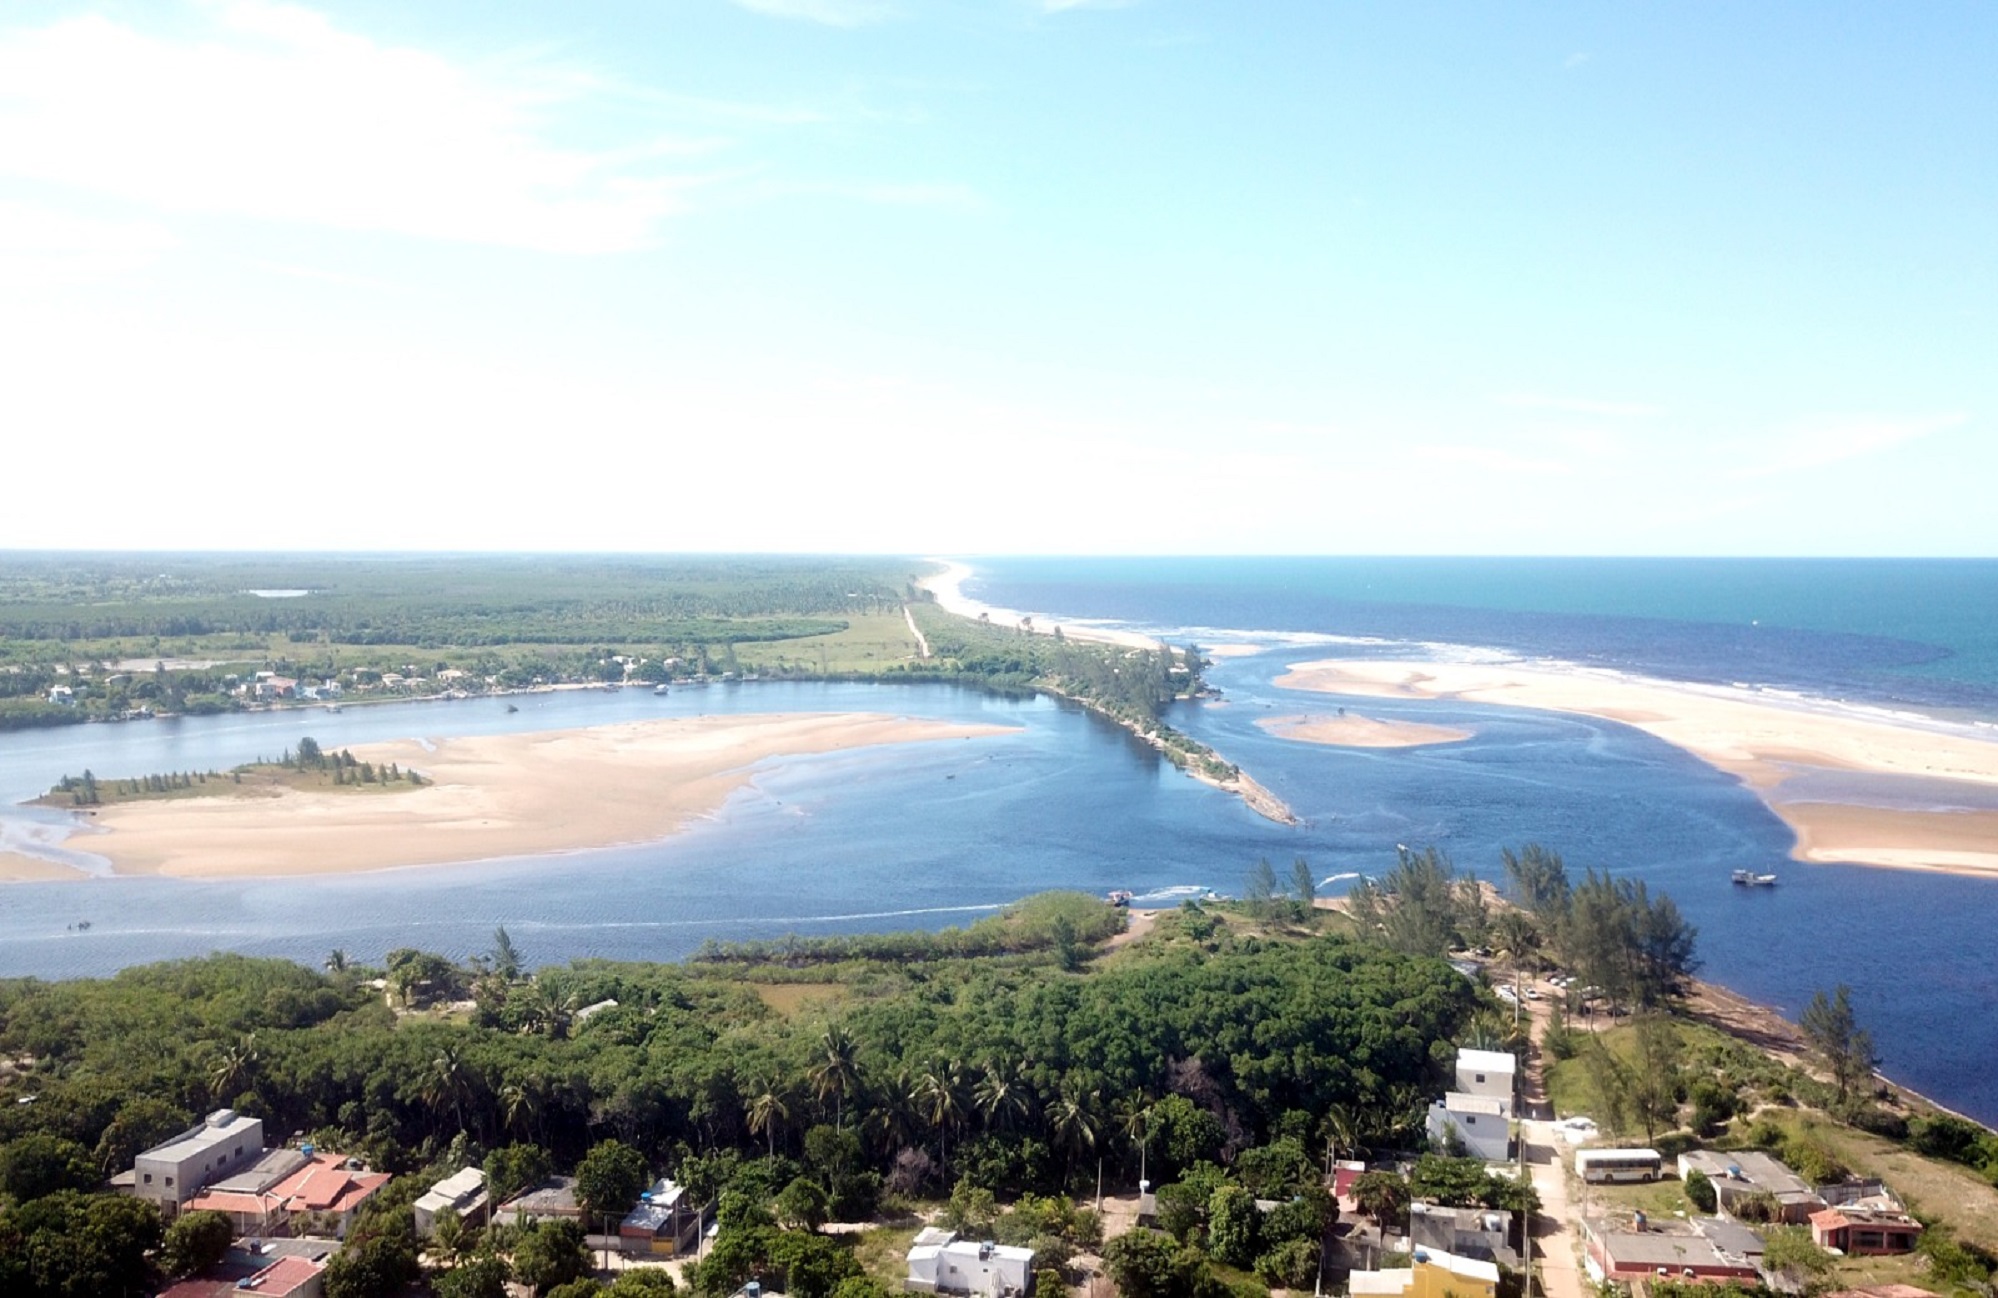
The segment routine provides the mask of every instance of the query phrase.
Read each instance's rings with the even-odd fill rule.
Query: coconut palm
[[[1075,1157],[1095,1152],[1098,1147],[1101,1123],[1098,1114],[1101,1102],[1100,1091],[1084,1089],[1081,1083],[1071,1077],[1063,1081],[1055,1100],[1048,1110],[1049,1125],[1057,1144],[1063,1149],[1066,1161],[1064,1183],[1072,1172]]]
[[[752,1089],[756,1092],[747,1101],[745,1116],[751,1134],[763,1134],[766,1139],[767,1152],[774,1160],[774,1139],[777,1128],[790,1118],[790,1111],[780,1084],[772,1077]]]
[[[1356,1151],[1359,1126],[1357,1118],[1350,1106],[1335,1103],[1329,1106],[1323,1119],[1322,1128],[1326,1142],[1327,1174],[1330,1175],[1330,1164],[1337,1160],[1340,1149],[1350,1153]]]
[[[1155,1104],[1149,1097],[1141,1093],[1120,1103],[1115,1118],[1118,1132],[1140,1152],[1140,1181],[1147,1179],[1148,1147],[1154,1131]]]
[[[834,1100],[836,1108],[836,1126],[843,1126],[843,1105],[845,1097],[860,1086],[861,1076],[857,1060],[857,1044],[843,1026],[834,1023],[825,1029],[819,1040],[817,1061],[810,1071],[809,1078],[821,1103],[829,1096]]]
[[[917,1143],[919,1120],[915,1109],[914,1082],[907,1068],[899,1068],[885,1082],[869,1089],[871,1093],[861,1125],[862,1134],[877,1154],[890,1159],[900,1150]]]
[[[256,1045],[255,1033],[243,1035],[233,1046],[224,1047],[210,1071],[211,1088],[214,1098],[219,1102],[237,1094],[246,1089],[255,1070],[259,1057]]]
[[[973,1103],[989,1129],[1007,1131],[1022,1123],[1030,1115],[1033,1105],[1031,1087],[1019,1062],[1002,1056],[988,1062],[973,1090]]]
[[[914,1082],[912,1097],[924,1119],[938,1131],[940,1145],[939,1163],[945,1171],[947,1181],[948,1161],[947,1154],[950,1129],[962,1121],[965,1111],[963,1078],[961,1065],[952,1062],[929,1066]]]

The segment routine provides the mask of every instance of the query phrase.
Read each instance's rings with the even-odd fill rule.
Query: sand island
[[[765,760],[885,744],[966,739],[1012,732],[1010,727],[866,714],[754,714],[645,721],[569,730],[355,746],[355,757],[420,771],[428,783],[383,796],[261,787],[241,792],[218,780],[215,795],[108,804],[88,814],[93,831],[69,839],[63,847],[103,856],[117,873],[211,878],[336,873],[552,853],[658,840],[715,809]],[[0,852],[0,879],[78,878],[81,872],[24,854]]]
[[[1339,715],[1299,714],[1258,719],[1258,727],[1281,738],[1333,746],[1368,748],[1406,748],[1458,742],[1471,738],[1473,732],[1464,729],[1419,723],[1381,720],[1341,711]]]
[[[1998,876],[1998,810],[1979,809],[1998,805],[1998,744],[1942,726],[1875,718],[1766,691],[1644,679],[1603,671],[1512,663],[1422,662],[1330,659],[1296,664],[1275,683],[1286,688],[1353,696],[1467,701],[1573,713],[1632,725],[1742,779],[1796,834],[1795,860],[1934,869]],[[1838,772],[1842,786],[1836,802],[1797,791],[1808,775]],[[1911,809],[1896,802],[1917,781],[1928,809]]]

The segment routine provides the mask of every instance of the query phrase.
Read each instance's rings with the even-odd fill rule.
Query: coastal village
[[[1814,1176],[1735,1140],[1711,1146],[1683,1129],[1643,1147],[1613,1140],[1589,1114],[1565,1112],[1552,1101],[1541,1042],[1569,1007],[1601,1029],[1621,1024],[1619,1011],[1556,970],[1506,971],[1485,952],[1460,951],[1451,962],[1514,1011],[1523,1047],[1458,1046],[1446,1089],[1430,1098],[1415,1140],[1399,1150],[1327,1142],[1315,1183],[1284,1197],[1254,1196],[1247,1221],[1272,1221],[1315,1199],[1304,1274],[1273,1276],[1258,1263],[1259,1290],[1399,1298],[1586,1298],[1622,1291],[1636,1298],[1724,1291],[1831,1298],[1935,1298],[1979,1292],[1977,1284],[1918,1283],[1934,1260],[1920,1251],[1927,1226],[1890,1178],[1844,1169]],[[211,1243],[196,1272],[156,1290],[161,1298],[217,1298],[247,1292],[313,1298],[357,1291],[325,1283],[359,1222],[393,1186],[439,1295],[480,1265],[472,1243],[490,1231],[515,1257],[507,1294],[714,1292],[703,1259],[729,1251],[744,1208],[701,1196],[669,1167],[648,1167],[629,1149],[601,1159],[602,1146],[570,1174],[470,1164],[418,1184],[300,1136],[276,1140],[259,1117],[225,1108],[137,1154],[108,1188],[156,1206],[169,1224],[212,1223]],[[993,1230],[1002,1205],[912,1204],[886,1217],[842,1223],[780,1201],[769,1211],[807,1232],[862,1243],[873,1286],[850,1294],[902,1291],[965,1298],[1171,1298],[1132,1261],[1131,1241],[1218,1234],[1224,1229],[1219,1197],[1191,1222],[1181,1185],[1103,1186],[1054,1210],[1084,1222],[1073,1244]],[[771,1272],[754,1266],[734,1298],[778,1298]],[[422,976],[374,982],[390,1003],[411,1004]],[[576,1010],[575,1026],[619,1008],[608,999]],[[545,1238],[556,1240],[556,1263],[526,1260]],[[1157,917],[1140,912],[1119,944],[1141,936]],[[800,1292],[825,1296],[798,1272]],[[1018,1210],[1049,1211],[1029,1195]]]
[[[1301,854],[1286,889],[1265,859],[1235,901],[1206,890],[1176,910],[1145,909],[1127,892],[1041,894],[963,930],[710,944],[684,968],[582,962],[527,971],[500,932],[493,952],[448,958],[399,947],[370,969],[337,950],[318,971],[221,957],[137,968],[102,985],[0,984],[10,1057],[0,1063],[0,1291],[33,1266],[33,1292],[563,1298],[682,1291],[704,1298],[880,1298],[895,1291],[992,1298],[1234,1298],[1281,1292],[1408,1298],[1679,1298],[1717,1288],[1818,1298],[1989,1298],[1998,1254],[1998,1136],[1883,1082],[1847,1005],[1844,1053],[1693,978],[1692,928],[1665,894],[1594,870],[1574,881],[1553,854],[1528,846],[1505,892],[1455,872],[1440,851],[1396,845],[1395,869],[1325,899]],[[1009,728],[877,715],[744,712],[334,750],[292,733],[283,763],[330,757],[338,790],[193,797],[187,774],[66,778],[45,806],[76,804],[117,872],[230,878],[470,861],[655,840],[716,809],[757,762],[875,745],[989,738]],[[1297,822],[1279,800],[1165,719],[1202,690],[1202,652],[966,612],[947,580],[941,601],[887,597],[836,659],[584,649],[555,675],[404,654],[336,671],[187,659],[57,664],[33,701],[45,723],[146,716],[161,685],[202,686],[225,708],[273,715],[575,688],[672,694],[775,675],[965,681],[1078,703],[1275,823]],[[1805,748],[1771,746],[1806,731],[1783,706],[1595,681],[1608,701],[1576,701],[1571,680],[1507,666],[1324,661],[1292,664],[1275,688],[1402,703],[1461,693],[1591,716],[1641,700],[1647,728],[1763,791],[1774,767],[1946,764],[1934,779],[1966,780],[1990,743],[1827,720]],[[1360,715],[1344,705],[1252,720],[1280,742],[1421,752],[1472,743],[1476,729]],[[185,1039],[156,1035],[86,1068],[82,1021],[119,1040],[146,1016],[88,1017],[152,982],[175,986],[155,1018],[220,985],[223,1009]],[[1115,1007],[1077,1028],[1065,1018],[1090,984],[1115,985]],[[115,1279],[101,1256],[57,1262],[54,1240],[93,1240],[129,1266]],[[341,765],[424,774],[381,799],[379,778],[340,782]],[[1772,896],[1766,870],[1735,870],[1740,898]],[[1725,750],[1683,731],[1698,712],[1710,732],[1748,737]],[[156,1054],[173,1061],[130,1083],[101,1082]],[[868,1063],[841,1023],[872,1022]],[[1018,1012],[1000,1026],[976,1017],[996,997]],[[1211,1017],[1202,1037],[1184,1021],[1201,994]],[[1161,990],[1161,970],[1218,981]]]

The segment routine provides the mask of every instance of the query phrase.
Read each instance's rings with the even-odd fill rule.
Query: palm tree
[[[501,1087],[498,1097],[502,1121],[507,1132],[530,1139],[537,1128],[546,1098],[547,1086],[545,1079],[538,1074],[530,1074],[521,1081],[507,1083]]]
[[[437,1213],[433,1223],[429,1250],[449,1268],[454,1268],[470,1254],[474,1246],[475,1232],[466,1226],[460,1215],[452,1208],[446,1207]]]
[[[973,1102],[989,1128],[1001,1131],[1009,1130],[1027,1118],[1032,1109],[1032,1096],[1020,1064],[1002,1056],[986,1064],[981,1078],[973,1089]]]
[[[330,974],[338,975],[346,972],[349,967],[349,959],[344,949],[336,948],[331,950],[323,965]]]
[[[447,1045],[440,1048],[430,1065],[423,1086],[422,1097],[442,1118],[447,1107],[451,1109],[459,1131],[465,1131],[464,1103],[473,1090],[473,1068],[462,1061],[455,1047]]]
[[[789,1108],[776,1079],[768,1079],[757,1087],[757,1094],[751,1097],[746,1107],[745,1115],[751,1134],[765,1134],[768,1154],[774,1160],[774,1138],[777,1127],[789,1119]]]
[[[1149,1097],[1141,1093],[1121,1103],[1116,1118],[1119,1133],[1139,1150],[1141,1159],[1140,1170],[1141,1183],[1147,1178],[1148,1147],[1153,1133],[1154,1105]]]
[[[916,1143],[917,1131],[913,1081],[907,1068],[899,1068],[886,1082],[874,1088],[861,1123],[862,1134],[879,1154],[891,1158],[901,1149]]]
[[[1335,1103],[1328,1107],[1322,1126],[1326,1140],[1327,1154],[1327,1176],[1331,1175],[1331,1163],[1337,1160],[1339,1150],[1343,1149],[1353,1153],[1357,1148],[1358,1122],[1351,1108],[1345,1105]]]
[[[247,1087],[259,1059],[254,1033],[243,1035],[235,1045],[223,1048],[216,1062],[211,1069],[211,1087],[214,1098],[219,1102],[239,1093]]]
[[[1065,1078],[1049,1112],[1050,1128],[1058,1144],[1063,1148],[1067,1162],[1064,1177],[1065,1185],[1072,1174],[1074,1155],[1096,1151],[1098,1145],[1100,1124],[1097,1113],[1101,1100],[1100,1091],[1084,1090],[1082,1084],[1071,1078]]]
[[[822,1034],[818,1045],[819,1056],[809,1075],[817,1097],[822,1103],[829,1095],[834,1099],[836,1107],[836,1126],[843,1126],[843,1103],[846,1095],[860,1086],[861,1076],[857,1061],[857,1044],[840,1024],[831,1024]]]
[[[915,1080],[912,1096],[920,1113],[938,1131],[940,1142],[940,1164],[947,1177],[948,1163],[947,1154],[949,1129],[962,1120],[964,1113],[962,1068],[956,1062],[930,1066]]]

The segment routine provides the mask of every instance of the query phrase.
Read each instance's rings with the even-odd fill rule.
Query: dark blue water
[[[564,856],[330,878],[207,882],[113,878],[0,887],[0,974],[79,975],[222,948],[319,962],[335,946],[364,961],[409,944],[460,957],[484,949],[500,923],[535,962],[589,955],[671,960],[709,940],[959,924],[1045,887],[1236,890],[1253,861],[1307,856],[1321,879],[1385,868],[1397,843],[1440,846],[1462,866],[1496,878],[1500,848],[1540,840],[1581,867],[1615,868],[1668,889],[1699,928],[1709,977],[1795,1014],[1816,988],[1847,982],[1895,1077],[1988,1120],[1998,1119],[1998,975],[1989,954],[1998,915],[1998,881],[1788,862],[1789,831],[1733,779],[1642,733],[1610,723],[1507,708],[1367,700],[1367,715],[1468,723],[1468,743],[1371,752],[1286,742],[1256,728],[1257,717],[1327,704],[1272,685],[1285,663],[1317,652],[1306,645],[1224,662],[1213,671],[1226,703],[1181,707],[1177,722],[1250,770],[1307,818],[1303,828],[1282,828],[1179,774],[1114,727],[1045,700],[1009,701],[946,687],[798,684],[528,696],[515,716],[488,700],[86,727],[0,736],[0,800],[20,799],[87,765],[102,775],[224,766],[275,753],[309,732],[323,744],[575,726],[650,716],[729,711],[862,710],[1017,725],[1017,734],[849,752],[768,764],[719,813],[666,843]],[[1860,568],[1850,590],[1836,567],[1550,563],[1537,583],[1534,561],[993,561],[970,590],[996,603],[1055,614],[1114,618],[1157,629],[1227,628],[1383,639],[1366,652],[1420,652],[1414,642],[1487,645],[1697,679],[1751,680],[1998,720],[1988,610],[1998,609],[1998,564]],[[1738,866],[1781,870],[1783,887],[1747,894],[1725,882]],[[2,837],[59,816],[0,816]],[[1941,595],[1927,608],[1912,592],[1934,574]],[[1739,660],[1730,644],[1746,635],[1763,656]]]
[[[1670,678],[1723,683],[1745,681],[1897,707],[1998,719],[1998,560],[1529,559],[1343,558],[1197,559],[979,560],[967,594],[1001,606],[1157,628],[1302,632],[1499,648]]]
[[[1500,848],[1537,840],[1561,852],[1572,868],[1608,868],[1668,890],[1699,929],[1706,977],[1795,1016],[1816,990],[1846,982],[1892,1076],[1989,1122],[1998,1119],[1998,962],[1998,879],[1788,862],[1791,832],[1733,779],[1629,727],[1572,716],[1438,702],[1364,700],[1366,715],[1460,725],[1477,733],[1467,743],[1403,750],[1333,749],[1280,740],[1255,727],[1255,717],[1326,706],[1327,698],[1274,687],[1286,663],[1326,654],[1310,637],[1352,637],[1385,643],[1337,644],[1340,656],[1417,656],[1439,647],[1491,648],[1685,680],[1770,684],[1819,696],[1988,724],[1998,720],[1998,561],[1543,560],[1507,559],[1044,560],[979,560],[967,594],[1059,622],[1093,618],[1210,641],[1285,632],[1294,642],[1256,657],[1222,661],[1211,674],[1229,702],[1185,711],[1184,727],[1247,768],[1312,821],[1310,858],[1381,868],[1396,842],[1442,847],[1459,865],[1498,879]],[[1777,890],[1733,889],[1729,871],[1746,866],[1779,871]],[[1908,782],[1906,805],[1936,805],[1935,795]]]

